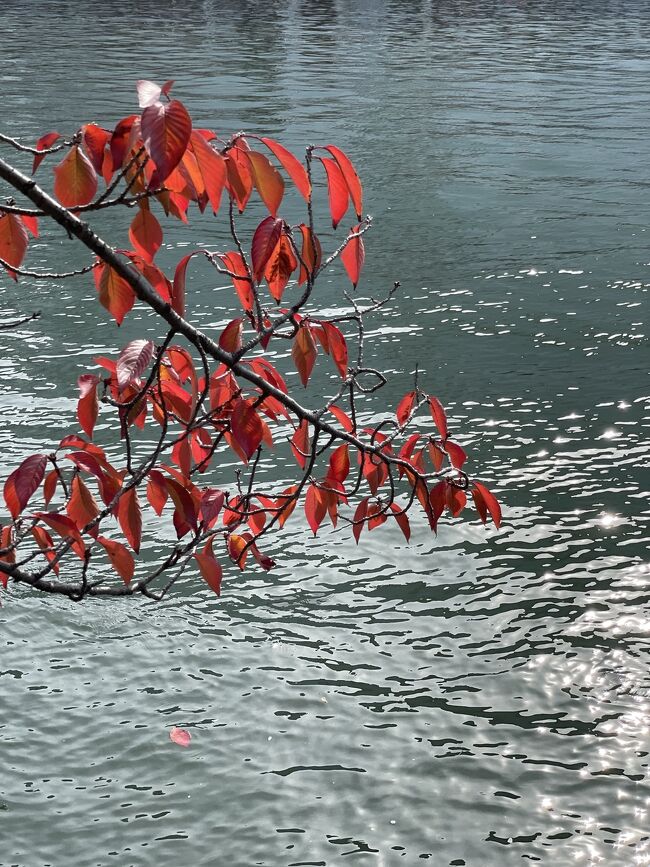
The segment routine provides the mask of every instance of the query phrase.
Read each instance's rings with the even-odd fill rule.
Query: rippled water
[[[0,866],[77,865],[338,865],[356,861],[380,865],[650,864],[648,768],[650,696],[648,566],[650,392],[648,342],[649,19],[643,3],[226,2],[113,4],[101,11],[63,0],[5,2],[0,12],[2,131],[31,138],[53,127],[66,132],[90,117],[109,122],[131,111],[136,77],[171,78],[199,121],[227,132],[241,128],[266,132],[297,148],[311,141],[335,141],[353,155],[363,178],[375,220],[365,292],[403,281],[399,304],[376,322],[371,351],[398,378],[421,360],[430,388],[445,402],[486,479],[508,505],[500,534],[472,523],[447,523],[436,540],[420,525],[409,548],[386,527],[364,538],[358,549],[340,532],[306,543],[299,526],[275,541],[282,565],[270,574],[230,574],[220,601],[192,577],[164,604],[71,603],[13,588],[0,612]],[[73,413],[76,375],[96,355],[152,324],[135,321],[120,335],[97,310],[88,280],[49,289],[0,279],[3,310],[44,309],[43,319],[20,334],[1,334],[0,438],[6,467],[61,433]],[[196,315],[212,322],[226,317],[198,276],[191,284]],[[75,261],[71,244],[47,238],[31,262]],[[182,751],[166,738],[172,724],[191,730],[192,747]],[[212,239],[210,223],[198,224],[197,243]],[[335,280],[321,291],[332,304],[340,284]]]

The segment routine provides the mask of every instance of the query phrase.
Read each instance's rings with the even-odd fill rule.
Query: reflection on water
[[[311,141],[336,141],[356,157],[376,224],[369,246],[368,294],[402,280],[400,305],[376,319],[371,350],[397,379],[420,362],[487,480],[509,504],[502,533],[452,521],[435,540],[419,525],[409,548],[386,526],[354,545],[340,532],[306,544],[298,527],[277,540],[282,567],[267,575],[230,573],[220,602],[189,577],[176,597],[158,606],[69,603],[13,591],[1,611],[0,865],[338,865],[351,860],[385,865],[650,864],[647,785],[650,707],[648,566],[650,465],[647,307],[648,20],[635,3],[223,2],[152,4],[80,14],[78,3],[8,1],[1,12],[3,131],[33,139],[48,128],[70,131],[83,119],[114,120],[128,112],[135,78],[172,78],[200,121],[223,130],[260,129],[297,148]],[[39,325],[1,337],[0,435],[6,466],[63,430],[74,410],[75,376],[91,359],[154,324],[136,318],[119,335],[94,305],[90,281],[49,288],[0,280],[4,310],[44,309]],[[191,296],[197,319],[212,324],[228,318],[222,300],[196,277]],[[65,240],[48,235],[34,251],[34,266],[78,255]],[[173,724],[191,730],[192,747],[180,751],[166,737]],[[218,228],[199,220],[196,244],[215,243]],[[340,287],[335,276],[323,288],[323,304],[338,305]],[[395,400],[397,384],[377,409]]]

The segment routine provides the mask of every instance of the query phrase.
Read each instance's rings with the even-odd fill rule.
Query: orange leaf
[[[340,149],[333,145],[328,145],[325,148],[334,158],[344,178],[357,215],[358,220],[362,220],[362,189],[360,180],[356,171],[353,165],[349,159]]]
[[[156,253],[163,243],[163,235],[161,227],[155,215],[148,209],[142,208],[133,219],[129,231],[129,237],[134,248],[146,262],[153,262]]]
[[[141,131],[145,147],[157,166],[150,182],[150,188],[158,188],[179,163],[189,143],[192,129],[191,119],[183,104],[176,99],[166,104],[154,103],[144,108],[141,119]]]
[[[347,211],[349,204],[349,190],[341,170],[337,162],[333,159],[325,157],[319,159],[325,168],[327,177],[330,212],[332,217],[332,223],[335,229]]]
[[[354,288],[358,286],[359,278],[365,260],[365,251],[363,239],[359,234],[350,239],[348,243],[341,253],[341,259]],[[361,227],[361,223],[355,227],[352,227],[351,232],[358,232]]]
[[[43,521],[63,538],[69,538],[73,540],[72,548],[81,559],[84,559],[86,548],[75,523],[68,516],[54,512],[38,512],[34,514],[39,520]]]
[[[322,250],[320,242],[315,233],[310,232],[309,227],[301,223],[298,227],[302,236],[302,241],[300,269],[300,273],[298,281],[299,286],[306,282],[309,277],[313,278],[320,267],[322,258]]]
[[[327,504],[324,495],[314,484],[310,484],[306,496],[304,508],[305,514],[309,525],[315,535],[327,512]]]
[[[306,387],[313,369],[317,353],[317,348],[312,336],[310,328],[307,325],[301,324],[294,339],[292,350],[292,357],[301,379],[302,383]]]
[[[62,206],[69,208],[85,205],[93,200],[98,186],[97,174],[92,164],[80,148],[75,145],[54,169],[54,194]]]
[[[196,560],[203,578],[211,589],[219,596],[221,591],[222,568],[214,556],[212,548],[213,540],[212,536],[207,542],[202,551],[194,554]]]
[[[270,162],[267,157],[258,152],[250,151],[247,155],[249,160],[253,182],[261,198],[273,217],[277,217],[277,212],[282,200],[284,192],[284,182],[280,174]]]
[[[99,513],[99,509],[94,498],[80,476],[77,475],[73,477],[71,488],[71,495],[66,508],[67,513],[77,526],[81,530],[95,519]],[[95,527],[91,535],[96,535],[98,529]]]
[[[103,263],[94,269],[94,277],[99,296],[99,301],[109,312],[120,326],[125,316],[132,308],[135,302],[135,295],[129,284],[116,271]]]
[[[29,500],[43,480],[47,463],[47,456],[40,454],[35,454],[25,459],[16,470],[10,474],[4,486],[4,500],[14,521],[20,515]]]
[[[344,336],[338,327],[332,323],[323,321],[322,326],[326,341],[323,345],[324,351],[332,357],[342,378],[345,379],[347,375],[348,363],[348,350],[346,341]]]
[[[13,214],[4,214],[0,213],[0,257],[10,266],[16,268],[20,267],[28,247],[28,235],[23,221]],[[7,271],[13,279],[17,279],[12,270]]]
[[[334,480],[342,484],[347,478],[350,468],[349,456],[347,443],[344,443],[335,449],[330,458],[327,476],[328,480]]]
[[[290,240],[283,232],[280,236],[274,249],[267,262],[264,274],[268,284],[271,294],[276,302],[280,302],[285,288],[291,275],[297,267],[298,263]]]
[[[215,215],[220,207],[221,198],[226,180],[226,164],[224,158],[213,149],[199,132],[195,130],[191,133],[190,146],[195,157],[198,170],[202,178],[206,193]]]
[[[307,202],[310,200],[311,192],[311,187],[307,173],[301,162],[289,151],[276,141],[267,137],[259,138],[271,151],[281,164],[292,180],[303,197]]]
[[[237,204],[240,214],[244,210],[252,192],[253,183],[250,166],[246,150],[238,145],[230,149],[225,157],[226,167],[226,180],[229,191]]]

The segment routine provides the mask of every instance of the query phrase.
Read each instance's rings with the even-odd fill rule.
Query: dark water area
[[[280,566],[268,574],[228,572],[219,600],[193,575],[162,605],[129,602],[75,604],[12,587],[0,610],[0,866],[186,865],[201,866],[396,865],[650,865],[648,761],[650,747],[649,594],[650,396],[648,330],[650,163],[650,14],[643,3],[230,2],[89,4],[6,0],[0,9],[2,132],[32,141],[51,128],[67,134],[89,119],[108,124],[135,110],[135,79],[172,79],[197,122],[227,134],[241,128],[274,136],[296,150],[311,142],[340,144],[359,166],[374,223],[360,295],[378,294],[400,279],[400,296],[369,329],[369,354],[393,379],[375,410],[392,406],[419,360],[427,387],[448,406],[457,436],[506,508],[500,533],[472,521],[447,521],[436,538],[418,521],[409,547],[390,526],[364,536],[357,548],[344,529],[309,541],[299,521],[272,542]],[[43,318],[17,334],[0,332],[0,437],[5,475],[27,452],[49,447],[72,422],[78,376],[100,355],[157,325],[140,310],[120,333],[95,303],[91,279],[50,287],[0,276],[3,312],[43,309]],[[215,327],[231,318],[221,297],[197,270],[187,294],[198,322]],[[30,266],[77,265],[84,255],[54,233],[32,246]],[[341,306],[342,273],[334,268],[320,289],[324,309]],[[199,219],[192,242],[216,245],[222,226]],[[188,236],[173,228],[164,261],[171,268]],[[173,724],[192,732],[192,746],[184,751],[167,739]],[[166,544],[162,529],[151,525],[152,549]],[[105,234],[124,232],[108,218],[100,224]]]

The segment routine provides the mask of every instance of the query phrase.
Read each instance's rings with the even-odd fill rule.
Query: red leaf
[[[111,136],[110,147],[113,171],[121,171],[127,151],[132,129],[135,122],[140,120],[137,115],[131,115],[118,122]]]
[[[153,341],[138,339],[130,342],[121,352],[117,362],[116,371],[118,386],[121,391],[133,381],[138,379],[149,365],[153,356],[154,348]]]
[[[277,217],[277,212],[282,200],[284,192],[284,182],[280,174],[270,162],[267,157],[258,152],[250,151],[248,154],[253,182],[261,198],[273,217]]]
[[[466,504],[467,498],[464,491],[448,483],[447,489],[446,504],[451,512],[453,517],[459,516]]]
[[[111,133],[95,124],[88,124],[82,127],[83,141],[84,148],[95,170],[98,174],[102,173],[106,147],[111,138]]]
[[[332,218],[332,223],[335,229],[347,211],[349,204],[349,194],[348,187],[340,168],[336,161],[327,157],[321,158],[319,158],[326,170],[330,211]]]
[[[309,277],[313,278],[321,265],[322,257],[322,250],[320,242],[315,233],[310,232],[309,227],[301,223],[298,227],[302,236],[302,241],[300,271],[298,282],[299,286],[306,282]]]
[[[20,267],[28,247],[28,235],[23,221],[13,214],[4,214],[0,213],[0,258],[7,262],[9,266],[16,268]],[[15,280],[17,276],[9,269],[10,276]]]
[[[150,504],[158,516],[161,515],[168,498],[168,491],[165,477],[158,470],[150,470],[147,486],[147,498]]]
[[[301,379],[302,383],[306,387],[313,369],[317,353],[317,349],[312,336],[310,328],[302,323],[298,328],[297,333],[294,339],[292,350],[292,357]]]
[[[284,291],[291,275],[298,266],[298,261],[294,253],[290,239],[283,232],[280,236],[274,249],[267,262],[264,274],[268,284],[271,294],[276,302],[280,302]]]
[[[314,484],[310,484],[306,496],[304,508],[305,514],[309,525],[315,535],[327,512],[327,505],[323,493]]]
[[[132,308],[135,302],[135,295],[129,284],[114,270],[109,266],[103,263],[94,269],[94,277],[99,296],[100,303],[108,310],[120,326],[125,316]]]
[[[362,220],[362,189],[360,180],[356,171],[353,165],[349,159],[340,149],[333,145],[329,145],[325,147],[334,158],[344,178],[349,191],[358,220]]]
[[[48,562],[51,563],[56,559],[56,554],[52,549],[54,545],[52,538],[48,532],[44,528],[37,526],[32,526],[32,534],[39,547],[43,552]],[[59,566],[58,562],[53,564],[53,571],[57,576],[59,573]]]
[[[185,313],[186,274],[188,264],[191,259],[199,251],[195,251],[182,258],[176,267],[173,284],[171,305],[174,310],[179,316],[184,317]]]
[[[448,434],[447,421],[445,411],[442,405],[438,399],[434,397],[429,397],[430,408],[432,417],[438,429],[443,440],[447,438]]]
[[[191,737],[190,732],[175,726],[170,730],[169,737],[172,742],[182,747],[190,747]]]
[[[60,134],[56,132],[50,132],[40,137],[35,146],[37,150],[46,150],[52,147],[59,138],[61,138]],[[34,174],[47,154],[45,153],[34,154],[32,174]]]
[[[193,131],[190,140],[190,146],[196,160],[198,170],[202,178],[209,201],[215,214],[219,208],[222,194],[226,180],[226,164],[222,156],[215,151],[198,131]]]
[[[48,506],[55,493],[58,480],[58,473],[56,470],[52,470],[46,475],[43,487],[43,494],[46,507]]]
[[[44,522],[63,538],[69,538],[73,540],[72,548],[81,559],[84,559],[86,549],[77,527],[70,517],[65,515],[53,512],[36,512],[35,517]]]
[[[461,470],[467,459],[467,454],[461,446],[450,440],[445,441],[445,447],[451,463],[454,468]]]
[[[25,215],[21,215],[21,219],[24,225],[32,235],[34,237],[38,237],[39,235],[38,218],[35,216]]]
[[[351,432],[355,429],[352,421],[348,415],[340,408],[335,406],[330,406],[329,410],[336,418],[342,426],[345,431]]]
[[[253,406],[246,401],[241,399],[236,401],[230,420],[232,435],[248,460],[253,455],[261,443],[264,433],[262,421]]]
[[[166,104],[154,103],[144,108],[141,119],[141,128],[143,140],[146,148],[157,166],[149,184],[150,188],[158,188],[179,163],[189,143],[192,129],[191,119],[183,104],[176,99]]]
[[[117,516],[121,529],[130,545],[137,554],[140,549],[142,524],[141,511],[136,489],[132,487],[123,493],[120,498],[117,505]]]
[[[430,458],[436,472],[440,472],[444,462],[445,454],[444,452],[437,443],[430,441],[428,445],[428,450]]]
[[[219,256],[225,267],[234,274],[239,276],[231,278],[241,304],[246,313],[252,313],[254,306],[254,297],[249,275],[244,261],[240,253],[236,252],[231,252],[219,255]]]
[[[135,567],[135,562],[133,556],[123,544],[117,541],[109,539],[103,536],[98,536],[97,540],[105,549],[113,568],[122,579],[127,586],[128,586],[133,576]]]
[[[275,249],[282,232],[283,221],[270,216],[262,221],[258,226],[253,236],[251,252],[251,256],[253,271],[253,278],[258,284],[262,279],[268,262]]]
[[[224,503],[225,496],[223,491],[213,488],[207,488],[202,493],[200,510],[202,519],[206,526],[210,527],[218,517]]]
[[[309,428],[307,420],[302,419],[291,440],[291,447],[294,456],[301,469],[304,469],[310,450]]]
[[[324,349],[333,359],[342,378],[345,379],[347,375],[348,363],[348,350],[346,341],[344,336],[338,327],[332,323],[328,322],[323,322],[322,327],[326,336],[327,345],[324,345]]]
[[[43,480],[47,463],[47,456],[40,454],[35,454],[25,459],[16,470],[11,473],[4,485],[4,500],[14,521],[20,515],[30,498],[40,485]]]
[[[240,214],[245,209],[251,194],[253,186],[251,171],[246,148],[242,147],[241,142],[235,147],[230,149],[225,157],[227,186],[238,207]]]
[[[219,338],[219,346],[225,351],[231,353],[238,352],[242,346],[242,341],[243,321],[240,317],[231,321],[223,330]]]
[[[396,415],[399,425],[402,426],[407,422],[417,398],[417,394],[415,391],[411,391],[404,396],[399,403],[396,411]]]
[[[445,508],[447,497],[447,490],[448,484],[446,480],[442,480],[431,489],[429,496],[429,507],[430,511],[429,518],[432,528],[435,532],[437,523]]]
[[[280,144],[272,139],[265,137],[259,138],[271,151],[281,164],[292,180],[303,197],[307,202],[310,200],[311,192],[311,187],[307,173],[301,162],[289,151]]]
[[[98,184],[96,171],[90,161],[79,147],[75,145],[54,169],[54,194],[62,206],[69,208],[85,205],[92,201],[97,191]]]
[[[485,486],[478,482],[474,482],[474,487],[473,494],[475,503],[483,521],[485,524],[485,519],[478,505],[476,494],[478,494],[482,499],[486,509],[489,511],[496,528],[499,529],[502,517],[501,507],[496,498]]]
[[[80,476],[77,475],[73,477],[71,488],[71,495],[66,508],[67,513],[81,531],[99,515],[99,509],[94,498]],[[91,535],[96,535],[97,529],[95,526],[94,531]]]
[[[348,446],[346,442],[335,449],[330,458],[327,476],[328,480],[334,480],[342,484],[347,478],[350,468]]]
[[[358,285],[359,279],[365,260],[365,251],[363,239],[359,234],[351,238],[341,254],[341,259],[354,288]],[[361,223],[355,227],[352,227],[351,232],[358,232],[361,228]]]
[[[222,568],[214,556],[212,548],[213,540],[212,536],[207,542],[202,551],[194,554],[196,560],[203,578],[211,589],[219,596],[221,591]]]
[[[391,501],[390,507],[401,530],[407,542],[409,541],[411,532],[409,520],[407,515],[397,503]]]
[[[355,511],[353,519],[353,533],[356,543],[358,544],[360,535],[362,531],[368,512],[369,498],[364,498],[359,503]]]
[[[149,209],[141,208],[134,218],[129,229],[129,238],[134,248],[146,262],[153,262],[156,253],[163,243],[163,233],[159,222],[155,216]]]

